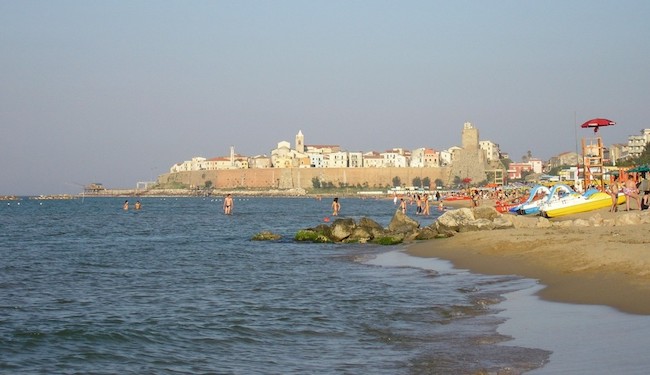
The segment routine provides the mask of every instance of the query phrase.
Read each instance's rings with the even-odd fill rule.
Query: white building
[[[491,141],[487,140],[483,141],[479,141],[479,148],[485,151],[485,154],[488,161],[495,161],[500,159],[500,150],[499,145]]]
[[[420,168],[425,166],[425,148],[419,148],[412,150],[411,157],[409,162],[409,166],[412,167],[416,168]]]
[[[383,160],[383,167],[405,167],[408,165],[406,157],[397,150],[390,150],[380,154]]]
[[[207,162],[206,164],[207,159],[203,157],[193,157],[191,160],[182,162],[183,163],[178,163],[171,167],[170,171],[171,173],[189,171],[194,171],[203,170],[207,169]]]
[[[327,167],[332,168],[344,168],[348,167],[348,153],[344,151],[339,151],[337,152],[333,152],[329,154],[328,153],[329,158]]]
[[[288,141],[282,141],[277,144],[277,148],[271,151],[271,163],[274,168],[289,168],[293,167],[293,158],[295,150],[292,150]]]
[[[438,154],[440,155],[439,160],[440,166],[447,166],[451,164],[452,160],[452,153],[448,150],[443,150]]]
[[[291,149],[289,142],[285,141],[278,142],[277,148],[271,151],[271,159],[272,167],[277,168],[288,168],[309,167],[311,161],[308,154],[301,153],[294,149]]]
[[[641,135],[633,135],[628,137],[628,158],[638,158],[644,151],[647,144],[650,143],[650,129],[646,129],[641,130]]]
[[[358,168],[363,167],[363,153],[361,152],[348,152],[348,167],[353,168]]]
[[[537,174],[541,174],[543,171],[543,161],[540,159],[534,158],[530,158],[527,163],[531,165],[531,167],[532,171]]]
[[[267,155],[257,155],[251,158],[250,159],[249,164],[251,168],[271,168],[272,165],[271,160]]]
[[[311,153],[307,155],[309,155],[310,163],[311,167],[316,168],[323,168],[326,166],[325,163],[325,158],[323,154]]]
[[[440,160],[441,166],[446,166],[451,165],[456,158],[459,153],[464,149],[458,146],[453,146],[448,149],[440,152]]]
[[[372,151],[363,154],[363,165],[364,167],[373,168],[380,168],[384,166],[384,159],[378,152]]]

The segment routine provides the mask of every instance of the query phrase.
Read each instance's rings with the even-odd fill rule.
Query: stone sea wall
[[[403,185],[411,185],[413,180],[417,177],[421,179],[428,177],[433,185],[436,179],[440,179],[446,184],[452,183],[454,176],[450,176],[450,169],[446,167],[410,168],[392,168],[257,168],[245,169],[193,171],[163,174],[158,177],[157,182],[161,184],[179,183],[188,186],[205,186],[206,182],[210,181],[213,188],[220,189],[256,188],[269,189],[308,189],[313,187],[313,179],[317,178],[322,184],[332,183],[335,187],[348,186],[361,186],[370,188],[383,189],[387,186],[393,186],[393,177],[399,177]]]

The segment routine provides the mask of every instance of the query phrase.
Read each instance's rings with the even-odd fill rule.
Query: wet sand
[[[434,257],[451,261],[456,267],[484,274],[518,275],[539,280],[545,287],[536,293],[544,300],[577,304],[606,305],[626,313],[650,315],[650,224],[635,224],[637,225],[535,228],[498,230],[460,233],[450,238],[426,241],[409,246],[407,252],[413,256]],[[557,221],[591,217],[596,213],[606,219],[613,218],[617,215],[626,215],[626,212],[611,213],[605,209],[551,220]]]
[[[647,349],[650,345],[650,336],[647,331],[650,326],[650,315],[637,315],[621,313],[609,307],[548,302],[532,294],[544,286],[539,285],[533,288],[521,290],[506,294],[506,300],[499,304],[499,308],[504,308],[498,315],[507,320],[497,328],[499,333],[514,338],[498,345],[538,348],[551,351],[550,359],[543,367],[526,373],[544,375],[568,374],[575,375],[646,374],[650,365],[650,360],[647,355]]]

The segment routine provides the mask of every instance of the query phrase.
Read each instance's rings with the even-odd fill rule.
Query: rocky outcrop
[[[550,223],[547,219],[539,218],[540,219],[523,218],[513,215],[502,215],[493,208],[489,207],[480,207],[476,208],[462,208],[449,211],[439,217],[435,223],[426,227],[421,227],[420,223],[397,210],[387,228],[368,218],[362,218],[357,222],[350,218],[339,218],[329,225],[322,224],[314,228],[303,229],[298,232],[294,238],[297,241],[303,241],[329,243],[341,242],[346,243],[363,243],[392,244],[449,237],[460,232],[501,229],[524,227],[542,227]]]
[[[428,227],[421,228],[417,234],[414,239],[417,240],[427,240],[439,238],[444,238],[448,237],[453,236],[453,233],[446,233],[448,234],[439,233],[435,228],[431,226],[426,226]]]
[[[460,232],[462,228],[466,227],[469,223],[475,220],[475,218],[472,209],[466,208],[460,208],[454,210],[448,211],[439,217],[435,224],[437,231],[441,233],[452,232]]]
[[[369,235],[374,238],[379,237],[385,234],[385,229],[378,223],[373,220],[364,217],[359,220],[358,227],[368,231]]]
[[[298,232],[294,238],[296,241],[327,242],[364,243],[370,242],[380,244],[395,244],[416,239],[421,233],[419,223],[405,215],[401,211],[397,211],[387,228],[383,228],[380,224],[369,218],[362,218],[357,222],[350,218],[342,218],[335,220],[330,226],[322,224],[314,228],[303,229]],[[422,236],[426,238],[433,238],[437,233],[431,228]]]
[[[368,218],[362,218],[356,223],[354,219],[348,218],[341,218],[335,220],[330,226],[322,224],[314,228],[303,229],[294,237],[298,241],[303,241],[322,242],[334,242],[357,243],[378,242],[376,243],[388,242],[395,243],[395,239],[386,240],[386,237],[390,237],[394,235],[389,232],[376,222]],[[400,235],[399,242],[404,238]]]
[[[269,231],[263,231],[254,235],[251,239],[251,240],[258,241],[273,241],[281,239],[281,235],[273,233]]]
[[[588,218],[578,218],[571,220],[552,221],[543,217],[502,214],[492,207],[483,206],[474,208],[463,208],[447,211],[432,224],[426,227],[421,228],[419,222],[409,217],[398,210],[393,217],[387,228],[368,218],[361,218],[358,223],[349,218],[335,220],[330,226],[322,224],[316,227],[299,231],[295,238],[298,241],[323,242],[345,242],[391,244],[421,240],[450,237],[458,233],[474,231],[499,230],[514,228],[553,228],[599,226],[614,226],[650,223],[650,211],[620,213],[614,218],[605,219],[598,212]]]
[[[406,236],[410,236],[415,233],[416,233],[420,226],[419,222],[409,217],[400,210],[397,210],[388,226],[388,231],[392,233],[399,234]]]

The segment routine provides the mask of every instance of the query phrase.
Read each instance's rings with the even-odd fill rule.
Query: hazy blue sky
[[[348,151],[382,151],[392,147],[445,149],[460,144],[463,123],[470,120],[479,130],[481,140],[492,140],[517,161],[529,150],[542,159],[576,148],[575,124],[599,116],[617,121],[617,125],[600,130],[606,145],[624,142],[650,123],[650,1],[524,1],[331,1],[160,1],[56,1],[0,0],[0,194],[78,193],[84,183],[101,182],[108,187],[129,187],[168,171],[172,164],[197,156],[210,157],[227,155],[232,144],[241,155],[268,154],[282,140],[293,142],[295,134],[302,129],[306,144],[338,144]],[[587,136],[589,131],[580,129],[577,137]]]

